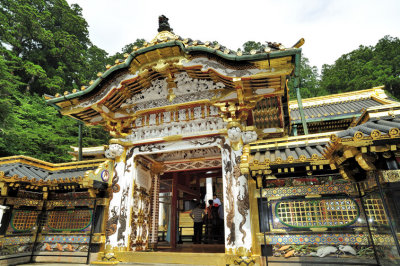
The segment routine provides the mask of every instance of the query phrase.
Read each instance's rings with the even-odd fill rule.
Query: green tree
[[[91,45],[87,50],[85,54],[85,59],[82,63],[85,67],[81,71],[80,73],[82,77],[82,82],[85,86],[86,85],[88,84],[90,80],[95,79],[98,72],[104,72],[105,68],[106,65],[109,60],[108,53],[104,50],[94,45]]]
[[[379,40],[375,46],[361,46],[357,49],[347,54],[343,55],[331,65],[323,65],[321,83],[321,87],[331,93],[337,93],[365,89],[371,88],[375,86],[384,85],[389,92],[396,97],[400,99],[400,40],[396,37],[386,36]]]
[[[82,9],[77,5],[69,6],[65,0],[55,0],[51,1],[41,0],[22,0],[16,1],[0,0],[0,43],[9,48],[13,55],[21,59],[18,66],[15,70],[15,74],[19,76],[22,82],[26,84],[25,89],[39,94],[60,92],[66,88],[71,88],[73,83],[80,85],[81,81],[80,73],[83,68],[84,54],[90,43],[87,30],[88,24],[82,16]]]
[[[5,127],[0,133],[0,156],[25,155],[51,162],[63,162],[70,161],[71,157],[68,153],[71,149],[70,146],[78,146],[78,121],[68,117],[60,115],[54,108],[45,104],[44,99],[36,94],[18,92],[13,95],[15,104],[11,110],[8,120],[12,127]],[[109,135],[100,127],[83,127],[83,146],[96,146],[108,143]]]
[[[308,58],[302,56],[300,63],[300,69],[299,86],[302,99],[303,98],[307,98],[321,96],[329,94],[326,90],[322,89],[319,85],[319,79],[318,70],[316,66],[311,66]],[[296,93],[295,89],[293,85],[294,82],[292,78],[288,84],[289,88],[289,94],[291,99],[297,99]]]
[[[78,146],[78,122],[68,117],[61,116],[53,107],[47,106],[41,96],[44,92],[52,94],[78,87],[82,84],[86,84],[96,73],[104,68],[108,53],[95,46],[91,45],[88,35],[87,24],[81,13],[81,8],[77,5],[70,6],[63,0],[24,0],[18,1],[0,0],[0,150],[0,156],[19,155],[27,155],[53,162],[60,162],[69,161],[71,157],[68,153],[71,145]],[[83,127],[83,145],[91,146],[108,144],[109,134],[99,127]]]
[[[121,52],[117,52],[117,53],[107,58],[107,63],[111,65],[115,64],[115,61],[118,59],[122,59],[124,58],[124,54],[130,54],[135,46],[138,48],[144,47],[143,46],[146,41],[144,40],[146,39],[139,39],[139,38],[134,41],[134,42],[124,46],[121,50]]]
[[[13,75],[14,69],[15,61],[5,59],[8,52],[5,48],[0,46],[0,136],[6,127],[11,126],[7,118],[11,114],[11,110],[13,105],[13,101],[12,96],[13,92],[22,84],[17,76]]]
[[[244,52],[248,52],[248,53],[252,50],[260,50],[262,48],[262,44],[259,42],[252,41],[248,41],[243,44],[243,50]]]

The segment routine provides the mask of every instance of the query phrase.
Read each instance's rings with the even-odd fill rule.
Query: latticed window
[[[275,207],[275,212],[276,218],[283,224],[289,227],[298,228],[307,228],[326,227],[330,228],[335,227],[342,227],[350,225],[355,222],[359,215],[359,209],[357,203],[353,200],[349,198],[343,199],[326,199],[304,200],[282,201],[277,203]]]
[[[53,211],[49,211],[48,216],[47,224],[50,229],[60,231],[78,231],[83,230],[89,227],[91,223],[93,211],[91,210],[57,210]]]
[[[14,210],[12,214],[11,222],[10,224],[13,230],[14,231],[19,232],[23,232],[30,231],[35,224],[36,224],[39,213],[39,211],[25,210]]]
[[[364,204],[366,213],[369,218],[370,222],[374,222],[381,225],[388,225],[388,222],[387,217],[384,210],[383,204],[381,198],[369,198],[365,200]]]

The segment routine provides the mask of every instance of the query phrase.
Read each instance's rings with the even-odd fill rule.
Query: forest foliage
[[[69,6],[65,0],[0,0],[0,156],[25,155],[52,162],[62,162],[69,161],[71,157],[68,153],[70,146],[78,146],[78,121],[61,115],[52,107],[46,105],[42,97],[45,94],[56,94],[88,84],[90,80],[95,78],[97,72],[104,71],[105,65],[114,63],[116,59],[123,58],[123,54],[131,52],[133,46],[142,46],[145,40],[138,39],[122,48],[120,53],[110,55],[102,49],[91,43],[89,36],[88,25],[82,14],[82,9],[76,4]],[[302,56],[300,74],[301,74],[300,89],[303,98],[369,88],[380,85],[385,85],[387,90],[395,97],[400,98],[400,41],[397,37],[385,36],[374,46],[361,46],[348,54],[341,56],[333,65],[324,65],[320,76],[316,67],[311,66],[307,58]],[[101,127],[83,127],[83,146],[93,146],[107,144],[110,137]],[[243,44],[243,51],[258,49],[261,43],[249,41]],[[292,87],[291,96],[294,91]]]

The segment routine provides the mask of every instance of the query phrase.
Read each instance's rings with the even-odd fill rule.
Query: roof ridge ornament
[[[169,19],[164,15],[160,15],[158,19],[159,19],[159,25],[158,32],[167,31],[171,32],[172,33],[173,33],[173,29],[170,26],[168,21]]]

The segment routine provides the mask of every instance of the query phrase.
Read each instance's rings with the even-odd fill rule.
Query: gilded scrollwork
[[[120,225],[118,229],[117,241],[122,240],[126,237],[124,237],[125,230],[126,232],[127,216],[127,200],[129,191],[129,187],[126,187],[123,191],[121,199],[120,207],[119,222]]]

